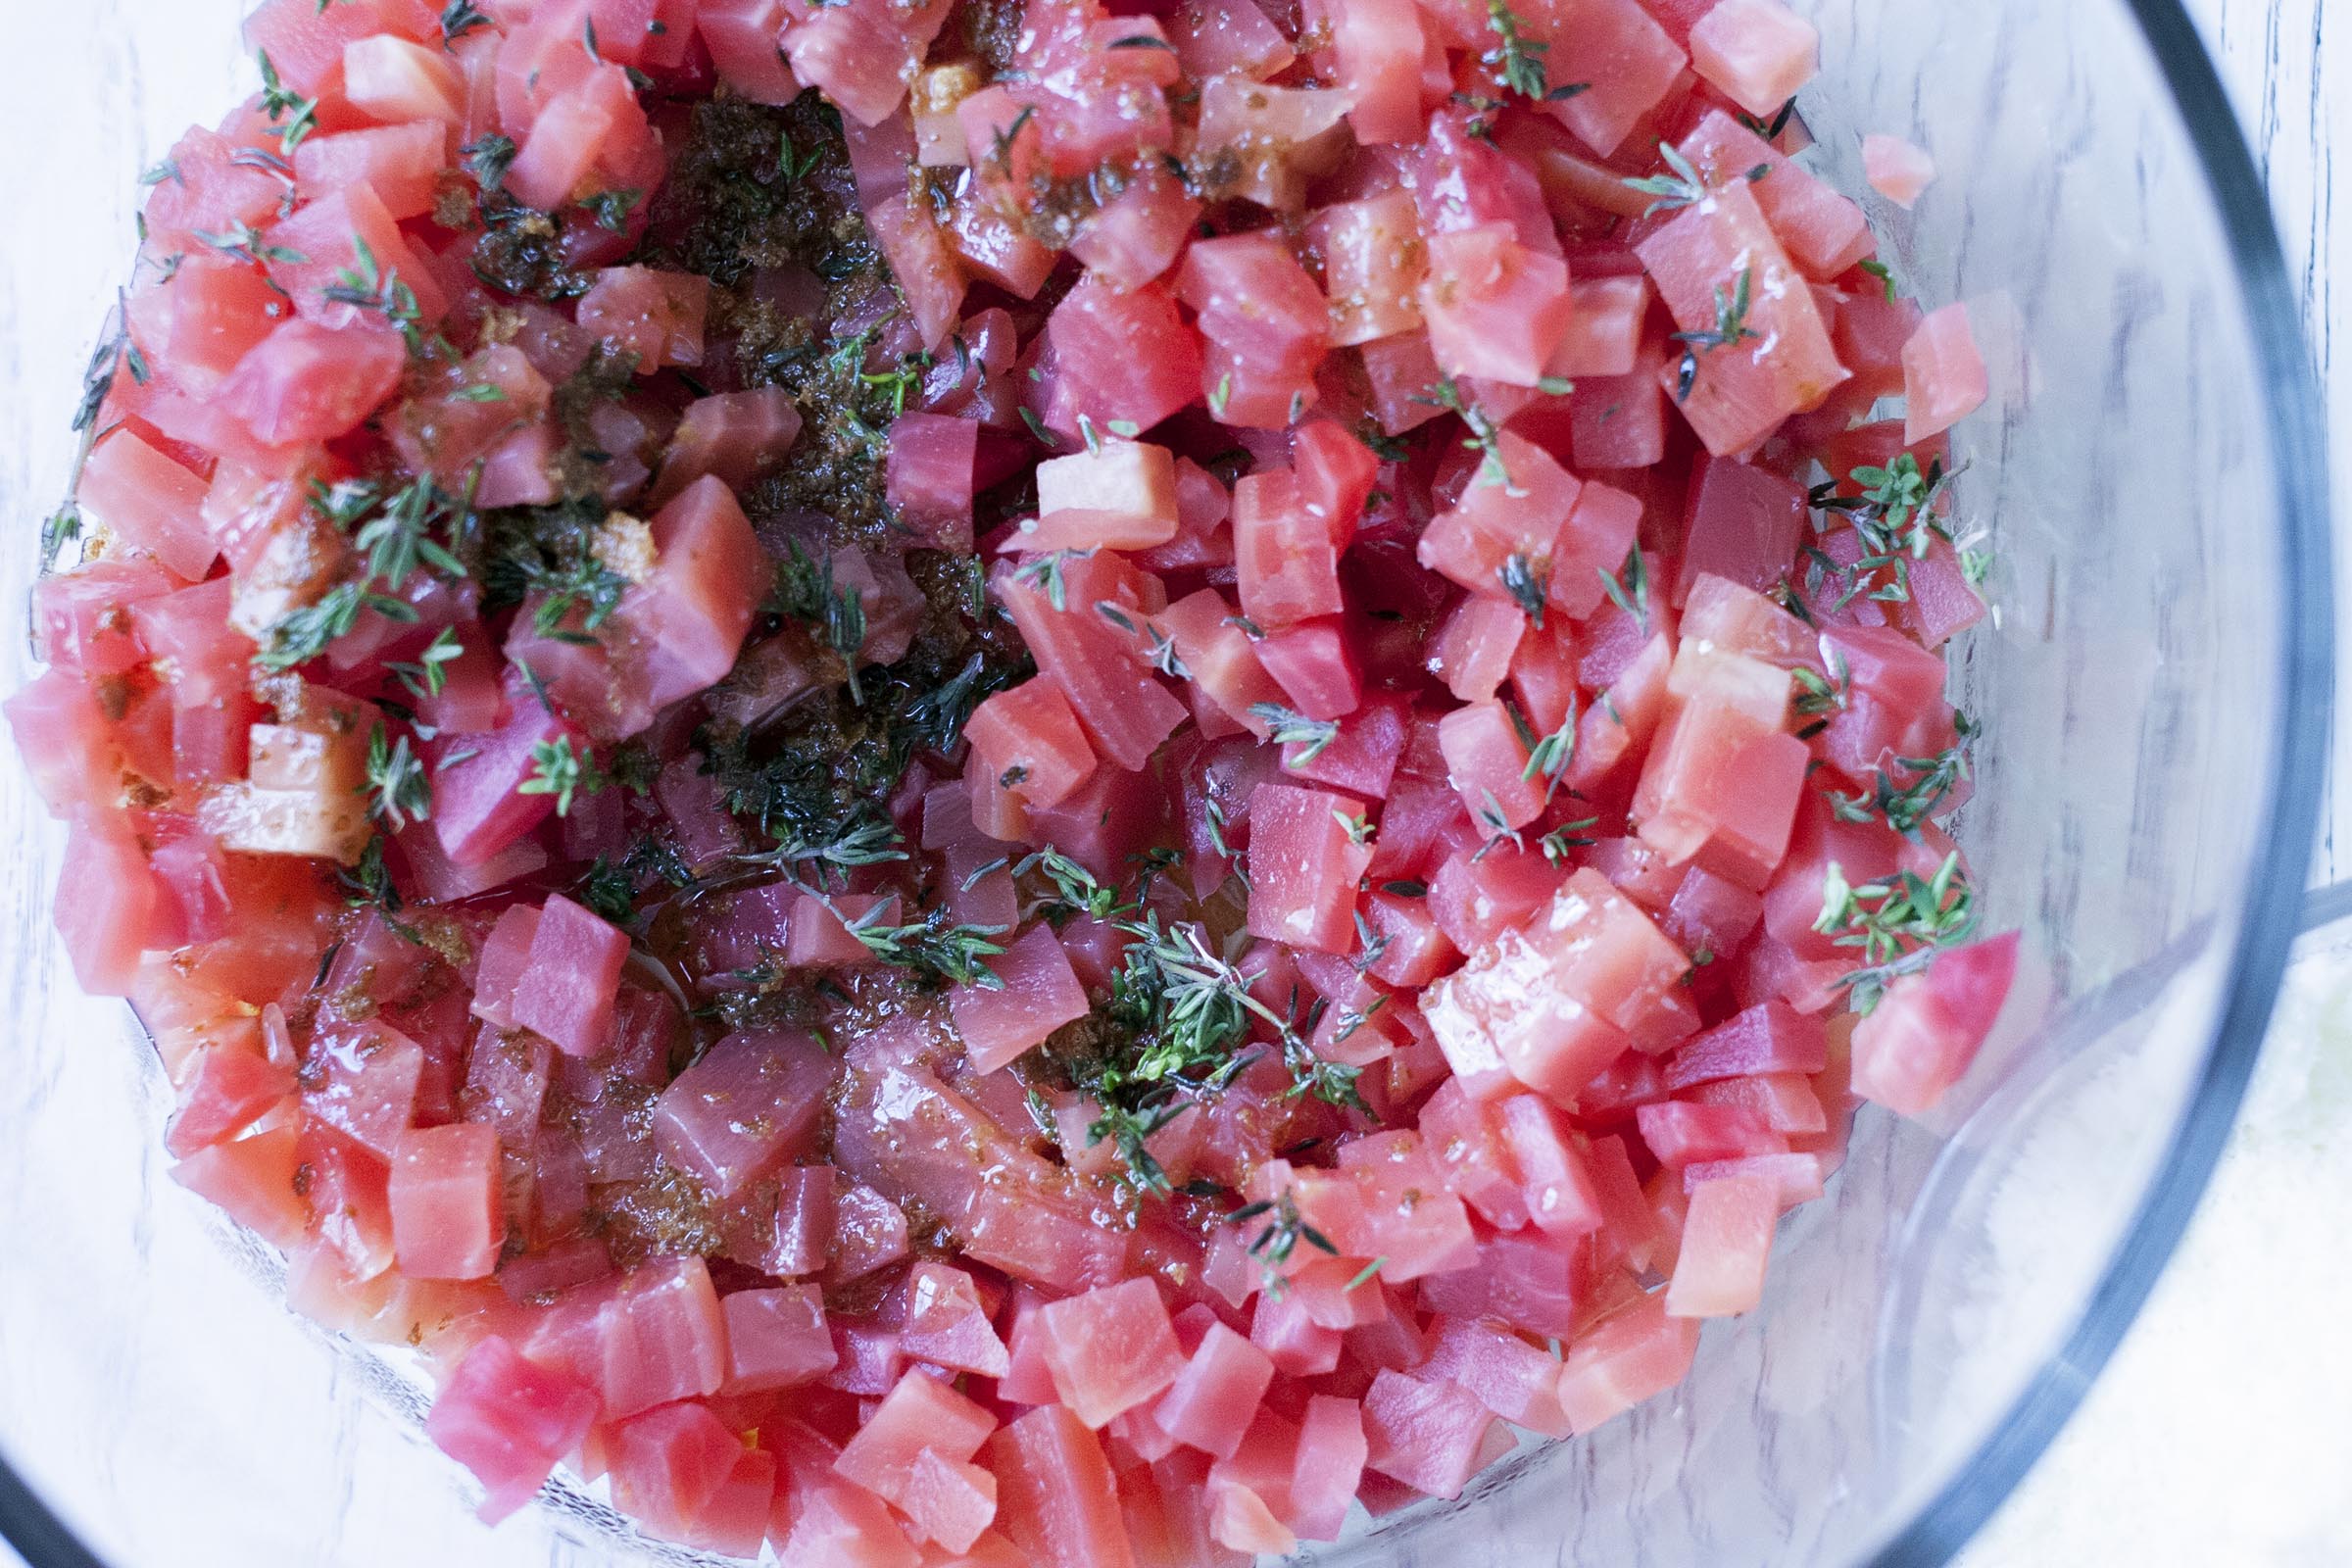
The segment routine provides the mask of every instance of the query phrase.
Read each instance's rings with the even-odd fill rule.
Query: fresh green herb
[[[838,886],[847,869],[908,859],[897,829],[877,804],[864,803],[862,808],[822,836],[808,836],[789,824],[772,849],[736,855],[731,862],[741,867],[778,870],[796,885],[820,895],[828,891],[828,883]]]
[[[923,920],[895,926],[880,923],[886,905],[879,905],[847,924],[877,960],[954,983],[1001,991],[1005,983],[982,961],[1006,951],[995,938],[1005,935],[1007,927],[951,923],[944,909],[933,909]]]
[[[1334,1018],[1333,1045],[1342,1044],[1358,1032],[1371,1018],[1382,1010],[1388,1000],[1387,995],[1376,996],[1363,1009],[1345,1008]]]
[[[600,227],[614,233],[626,232],[628,219],[643,199],[644,193],[639,189],[627,188],[599,192],[583,200],[580,205],[594,217]]]
[[[1902,757],[1876,768],[1870,788],[1851,793],[1828,792],[1827,798],[1833,813],[1845,821],[1866,822],[1880,816],[1896,831],[1912,836],[1940,810],[1953,792],[1971,777],[1968,749],[1978,730],[1965,714],[1955,714],[1960,739],[1952,746],[1931,757]]]
[[[1471,857],[1472,863],[1477,863],[1507,843],[1516,849],[1525,850],[1524,834],[1510,824],[1507,813],[1491,788],[1483,791],[1483,804],[1472,811],[1474,821],[1486,835],[1484,843]]]
[[[1809,739],[1828,727],[1829,715],[1847,709],[1851,688],[1851,680],[1843,655],[1832,649],[1828,674],[1800,664],[1791,670],[1797,689],[1791,704],[1794,713],[1811,721],[1797,730],[1797,739]]]
[[[406,734],[390,740],[386,725],[378,720],[370,732],[365,790],[369,794],[369,814],[399,832],[412,820],[430,816],[431,789],[424,765],[412,750]]]
[[[1148,664],[1158,672],[1176,679],[1189,679],[1189,668],[1179,656],[1172,639],[1154,624],[1146,629],[1147,642],[1146,655]]]
[[[1531,782],[1540,777],[1544,780],[1546,805],[1556,795],[1575,757],[1579,713],[1578,705],[1572,691],[1563,722],[1555,730],[1537,741],[1530,749],[1529,760],[1523,771],[1523,781]]]
[[[263,82],[261,106],[272,126],[285,120],[281,135],[281,149],[288,158],[317,127],[318,99],[303,97],[284,86],[269,54],[265,49],[257,57]]]
[[[413,354],[422,350],[418,300],[412,286],[397,277],[397,270],[382,270],[367,239],[353,235],[357,268],[338,270],[335,282],[321,291],[324,300],[379,314],[400,331]]]
[[[1054,612],[1067,610],[1067,591],[1064,570],[1068,561],[1089,559],[1096,553],[1090,548],[1074,550],[1067,549],[1049,552],[1028,558],[1012,573],[1013,580],[1043,590]]]
[[[1264,1293],[1272,1299],[1280,1299],[1288,1290],[1288,1267],[1301,1242],[1336,1257],[1342,1254],[1330,1240],[1303,1219],[1293,1193],[1287,1188],[1277,1200],[1252,1202],[1228,1214],[1224,1222],[1241,1226],[1261,1218],[1267,1219],[1249,1244],[1246,1251],[1261,1265]]]
[[[1751,304],[1753,267],[1742,267],[1732,295],[1728,296],[1720,285],[1714,290],[1715,325],[1708,329],[1675,332],[1671,338],[1686,345],[1677,374],[1676,397],[1678,402],[1688,401],[1700,368],[1700,354],[1734,346],[1745,338],[1758,335],[1745,324]]]
[[[515,786],[517,795],[554,795],[557,816],[567,816],[576,793],[596,791],[604,786],[604,779],[594,770],[593,760],[583,760],[574,749],[569,736],[560,736],[553,741],[536,743],[532,750],[532,775]]]
[[[813,172],[821,161],[824,148],[820,142],[812,142],[805,154],[797,151],[790,131],[780,132],[779,173],[786,183],[798,183]]]
[[[1387,1262],[1387,1257],[1383,1255],[1374,1258],[1370,1261],[1343,1287],[1343,1293],[1351,1293],[1370,1282],[1379,1275]]]
[[[1370,843],[1374,837],[1375,827],[1368,815],[1360,812],[1350,813],[1336,808],[1331,811],[1334,818],[1348,834],[1351,845],[1361,846]]]
[[[1221,375],[1218,384],[1208,393],[1207,405],[1213,416],[1223,418],[1232,393],[1232,375],[1228,372]]]
[[[1971,548],[1960,550],[1960,559],[1964,579],[1972,588],[1982,592],[1989,575],[1994,560],[1992,553],[1985,550]]]
[[[1640,632],[1646,637],[1650,624],[1647,567],[1637,544],[1631,548],[1618,573],[1600,570],[1605,593],[1618,609],[1635,619]]]
[[[1624,178],[1623,182],[1633,190],[1655,198],[1643,216],[1694,205],[1706,199],[1710,188],[1695,167],[1670,142],[1661,139],[1657,144],[1659,153],[1670,173]]]
[[[327,591],[318,602],[291,612],[266,630],[256,660],[264,668],[276,672],[292,668],[319,657],[330,643],[352,632],[362,609],[372,609],[391,619],[414,621],[417,612],[401,601],[369,592],[359,582],[345,582]]]
[[[368,839],[357,862],[349,867],[336,869],[337,881],[346,889],[348,902],[355,906],[373,906],[388,914],[397,912],[403,906],[384,858],[384,839],[379,831]]]
[[[1311,719],[1280,704],[1263,702],[1250,705],[1249,713],[1270,727],[1270,738],[1275,744],[1299,746],[1302,750],[1286,760],[1286,767],[1297,768],[1312,761],[1339,738],[1340,727],[1337,721]]]
[[[50,515],[43,523],[40,547],[40,569],[44,574],[54,567],[66,545],[78,539],[82,531],[82,521],[77,509],[69,504]]]
[[[615,926],[627,926],[635,917],[636,877],[622,865],[613,863],[601,854],[576,886],[580,902],[593,912]]]
[[[1504,87],[1536,103],[1564,101],[1590,89],[1590,83],[1567,84],[1554,88],[1548,82],[1546,58],[1550,44],[1525,36],[1523,21],[1501,0],[1488,0],[1488,28],[1496,36],[1496,44],[1481,56],[1481,62]]]
[[[492,19],[468,0],[451,0],[441,13],[440,25],[445,48],[471,31],[492,24]]]
[[[467,577],[466,567],[449,547],[434,537],[436,529],[453,537],[463,525],[465,504],[442,495],[429,478],[419,478],[385,496],[378,485],[366,481],[344,481],[332,486],[313,485],[311,503],[342,531],[351,534],[355,547],[363,552],[368,577],[385,591],[398,594],[420,564],[451,580]]]
[[[1863,260],[1858,264],[1861,270],[1880,279],[1884,286],[1886,300],[1892,304],[1897,298],[1896,288],[1891,270],[1884,263],[1874,258]]]
[[[863,701],[858,670],[867,629],[862,598],[855,585],[836,585],[832,556],[811,557],[796,539],[791,543],[786,561],[780,564],[768,609],[806,623],[815,632],[820,642],[841,658],[848,672],[848,684],[854,701]]]
[[[1484,410],[1464,399],[1453,377],[1445,377],[1412,398],[1416,402],[1446,410],[1459,416],[1469,431],[1462,445],[1482,454],[1477,475],[1478,484],[1504,488],[1506,494],[1517,496],[1526,492],[1516,487],[1501,453],[1499,428]]]
[[[1429,890],[1427,883],[1416,879],[1399,879],[1384,882],[1381,890],[1398,898],[1414,899],[1426,898]]]
[[[1908,871],[1858,886],[1849,885],[1837,861],[1830,862],[1825,874],[1822,910],[1813,928],[1839,947],[1858,950],[1867,964],[1840,979],[1850,990],[1856,1012],[1872,1011],[1891,978],[1927,967],[1937,951],[1964,943],[1974,932],[1977,920],[1972,888],[1955,851],[1929,879]]]
[[[221,231],[193,230],[194,237],[220,255],[258,267],[265,267],[272,263],[282,265],[304,265],[309,259],[304,253],[286,247],[268,244],[250,222],[240,220]]]
[[[485,193],[495,192],[501,188],[509,171],[518,154],[517,143],[503,134],[488,133],[461,148],[461,162]]]
[[[1598,824],[1597,816],[1588,816],[1564,823],[1540,838],[1539,847],[1548,862],[1556,866],[1566,862],[1575,849],[1592,847],[1596,841],[1581,835]]]
[[[1831,608],[1840,608],[1876,574],[1885,571],[1887,578],[1868,594],[1873,601],[1907,602],[1910,564],[1925,558],[1938,538],[1948,542],[1953,537],[1937,504],[1950,477],[1936,458],[1923,470],[1913,454],[1901,452],[1885,466],[1865,466],[1854,467],[1847,478],[1861,493],[1852,497],[1837,496],[1834,484],[1818,488],[1811,500],[1823,510],[1843,514],[1854,528],[1865,551],[1850,569],[1848,589]]]
[[[1548,561],[1539,564],[1523,552],[1514,552],[1506,558],[1497,569],[1502,587],[1537,629],[1544,628],[1550,568]]]

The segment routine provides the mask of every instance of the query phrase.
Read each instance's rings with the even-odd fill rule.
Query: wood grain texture
[[[18,1039],[0,1078],[0,1184],[16,1192],[69,1174],[85,1200],[29,1218],[0,1270],[0,1445],[44,1483],[75,1472],[157,1478],[144,1516],[79,1520],[129,1568],[175,1561],[174,1519],[223,1500],[277,1522],[251,1561],[335,1564],[474,1560],[459,1539],[420,1541],[382,1498],[357,1507],[336,1481],[360,1465],[411,1478],[419,1495],[447,1490],[440,1464],[386,1421],[361,1419],[374,1393],[306,1353],[270,1359],[302,1337],[159,1171],[163,1089],[123,1051],[121,1009],[76,996],[49,930],[48,898],[60,872],[57,832],[17,791],[0,793],[0,829],[18,852],[0,886],[0,987],[17,1000]],[[2351,1504],[2340,1486],[2262,1487],[2277,1529],[2216,1536],[2213,1517],[2239,1482],[2278,1472],[2265,1433],[2296,1434],[2316,1364],[2322,1396],[2352,1409],[2352,1371],[2341,1362],[2263,1353],[2270,1301],[2253,1298],[2216,1239],[2264,1232],[2269,1204],[2344,1171],[2347,1116],[2283,1124],[2302,1054],[2274,1053],[2232,1169],[2293,1144],[2275,1180],[2221,1182],[2189,1250],[2082,1415],[1970,1563],[1972,1568],[2144,1563],[2343,1564]],[[0,204],[21,219],[0,268],[0,506],[20,545],[0,552],[0,603],[22,604],[31,528],[64,491],[73,450],[64,428],[76,392],[71,380],[112,297],[130,240],[136,177],[190,121],[215,119],[245,82],[221,41],[233,26],[239,0],[74,1],[0,0],[20,59],[36,62],[0,101]],[[2321,376],[2337,411],[2352,411],[2352,280],[2335,277],[2352,253],[2352,190],[2338,171],[2352,123],[2352,13],[2347,0],[2188,0],[2219,57],[2269,180]],[[170,1290],[209,1303],[249,1298],[252,1317],[208,1357],[187,1337],[129,1344],[33,1343],[69,1290],[92,1298]],[[10,1412],[96,1396],[120,1412],[84,1449],[25,1453]],[[322,1400],[337,1412],[321,1445],[255,1482],[250,1448],[276,1404]],[[2352,877],[2352,724],[2341,724],[2316,878]],[[140,1214],[128,1271],[92,1277],[76,1245],[76,1221],[96,1213]],[[2181,1406],[2182,1365],[2199,1368],[2196,1396],[2217,1401],[2231,1389],[2260,1420],[2151,1427]],[[2343,1280],[2274,1256],[2262,1286],[2352,1299]],[[217,1421],[158,1434],[139,1412],[212,1407]],[[2338,412],[2334,452],[2339,497],[2352,497],[2352,424]],[[2287,1015],[2298,1041],[2335,1039],[2319,1003]],[[561,1567],[612,1560],[550,1537],[542,1561]],[[240,1384],[229,1367],[287,1365],[285,1388]],[[65,1070],[64,1049],[110,1052],[103,1072]],[[0,674],[12,690],[27,667],[13,636]],[[2338,602],[2352,607],[2352,549],[2338,561]],[[2132,1551],[2115,1549],[2117,1509],[2132,1511]],[[385,1559],[368,1543],[404,1540],[410,1554]]]

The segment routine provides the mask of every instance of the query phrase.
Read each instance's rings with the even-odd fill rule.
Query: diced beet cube
[[[568,1054],[585,1057],[603,1051],[611,1041],[621,973],[630,946],[625,934],[568,899],[550,895],[531,940],[524,968],[515,983],[511,1010],[515,1023],[547,1037]]]
[[[1781,1209],[1779,1184],[1768,1177],[1725,1176],[1700,1183],[1691,1191],[1674,1276],[1664,1296],[1667,1314],[1679,1317],[1729,1316],[1754,1309],[1760,1299],[1768,1251]]]
[[[985,966],[1003,982],[996,988],[967,983],[954,987],[948,996],[950,1012],[973,1071],[985,1073],[1009,1063],[1064,1025],[1086,1015],[1091,1005],[1058,937],[1047,923],[1036,923]]]
[[[1264,1349],[1218,1321],[1208,1328],[1176,1379],[1151,1411],[1151,1419],[1170,1437],[1221,1459],[1232,1457],[1250,1421],[1271,1383],[1276,1368]]]
[[[991,1321],[971,1275],[944,1264],[927,1261],[916,1264],[907,1281],[906,1324],[901,1335],[901,1348],[906,1356],[934,1365],[999,1379],[1009,1371],[1009,1353]]]
[[[1667,1316],[1662,1293],[1642,1297],[1579,1336],[1568,1348],[1560,1379],[1560,1402],[1572,1431],[1580,1436],[1680,1383],[1690,1370],[1699,1339],[1696,1320]]]
[[[1347,822],[1361,814],[1354,802],[1336,794],[1271,783],[1258,785],[1250,800],[1249,926],[1253,935],[1318,952],[1345,953],[1352,946],[1356,883],[1371,860],[1370,847],[1356,843]]]
[[[1853,1091],[1905,1115],[1918,1115],[1933,1107],[1966,1071],[1989,1034],[2016,979],[2020,942],[2019,933],[2010,932],[1938,954],[1927,971],[1898,978],[1853,1034]]]
[[[916,1370],[905,1374],[841,1452],[833,1466],[839,1474],[894,1502],[905,1489],[917,1455],[927,1451],[967,1462],[998,1426],[990,1412],[938,1379]]]
[[[820,1294],[811,1286],[789,1286],[772,1289],[738,1292],[721,1298],[720,1305],[726,1329],[728,1371],[720,1392],[728,1395],[771,1391],[815,1381],[834,1369],[837,1359]]]
[[[1097,1428],[1165,1391],[1183,1369],[1185,1362],[1156,1285],[1149,1279],[1134,1279],[1041,1307],[1038,1324],[1045,1360],[1059,1398],[1090,1427]]]
[[[1114,1475],[1096,1436],[1072,1412],[1055,1404],[1030,1410],[991,1437],[981,1460],[997,1477],[999,1489],[998,1528],[1040,1568],[1135,1568],[1134,1553],[1123,1523]]]
[[[539,1491],[560,1459],[579,1448],[598,1413],[596,1392],[581,1381],[524,1359],[508,1340],[491,1335],[469,1350],[436,1399],[425,1421],[425,1432],[441,1449],[470,1469],[487,1490],[481,1515],[491,1523],[513,1512]]]
[[[1363,1400],[1362,1417],[1368,1441],[1367,1466],[1433,1497],[1455,1497],[1476,1468],[1494,1417],[1469,1391],[1455,1384],[1426,1382],[1385,1369],[1377,1374]]]
[[[1668,1058],[1665,1070],[1668,1089],[1677,1090],[1719,1079],[1765,1073],[1814,1073],[1826,1066],[1827,1035],[1821,1018],[1799,1014],[1775,1000],[1744,1010],[1686,1042]]]
[[[727,1200],[812,1151],[814,1136],[823,1118],[836,1064],[813,1037],[794,1029],[734,1032],[721,1039],[663,1091],[654,1110],[654,1136],[665,1157],[700,1180],[715,1200]]]

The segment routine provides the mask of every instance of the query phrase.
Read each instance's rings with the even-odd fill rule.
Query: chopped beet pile
[[[1968,869],[1940,826],[1970,778],[1940,648],[1981,615],[1982,552],[1959,547],[1943,432],[1985,397],[1966,314],[1900,299],[1859,209],[1793,161],[1816,36],[1777,0],[270,0],[246,23],[266,90],[151,172],[136,272],[80,412],[94,442],[33,610],[49,669],[5,710],[72,848],[56,915],[83,986],[135,1001],[176,1084],[175,1175],[287,1252],[292,1301],[338,1330],[419,1348],[442,1389],[428,1428],[509,1512],[564,1463],[656,1536],[801,1564],[1203,1568],[1336,1536],[1351,1513],[1451,1495],[1524,1433],[1581,1435],[1683,1376],[1705,1319],[1756,1307],[1778,1215],[1824,1191],[1858,1097],[1919,1112],[1964,1072],[2008,993],[2016,938],[1977,942]],[[1886,176],[1916,199],[1924,154]]]

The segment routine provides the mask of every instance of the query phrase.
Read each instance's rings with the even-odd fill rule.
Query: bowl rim
[[[2219,1020],[2191,1100],[2147,1194],[2102,1272],[2078,1322],[1953,1475],[1865,1560],[1870,1568],[1928,1568],[1948,1562],[1990,1518],[2070,1420],[2142,1308],[2199,1203],[2234,1124],[2263,1044],[2289,952],[2299,932],[2324,783],[2334,687],[2334,621],[2329,479],[2321,398],[2268,192],[2219,73],[2181,0],[2126,0],[2174,102],[2224,228],[2264,389],[2284,602],[2278,668],[2282,699],[2263,822]],[[109,1568],[74,1533],[0,1453],[0,1538],[32,1568]]]
[[[2181,0],[2127,0],[2174,101],[2225,232],[2264,391],[2284,600],[2278,668],[2281,701],[2270,770],[2272,779],[2218,1022],[2193,1093],[2139,1206],[2101,1273],[2080,1318],[1956,1472],[1864,1561],[1872,1568],[1927,1568],[1948,1562],[1990,1518],[2070,1420],[2142,1308],[2199,1204],[2234,1124],[2265,1039],[2290,949],[2301,930],[2327,763],[2334,683],[2333,560],[2325,416],[2268,191],[2213,60]]]

